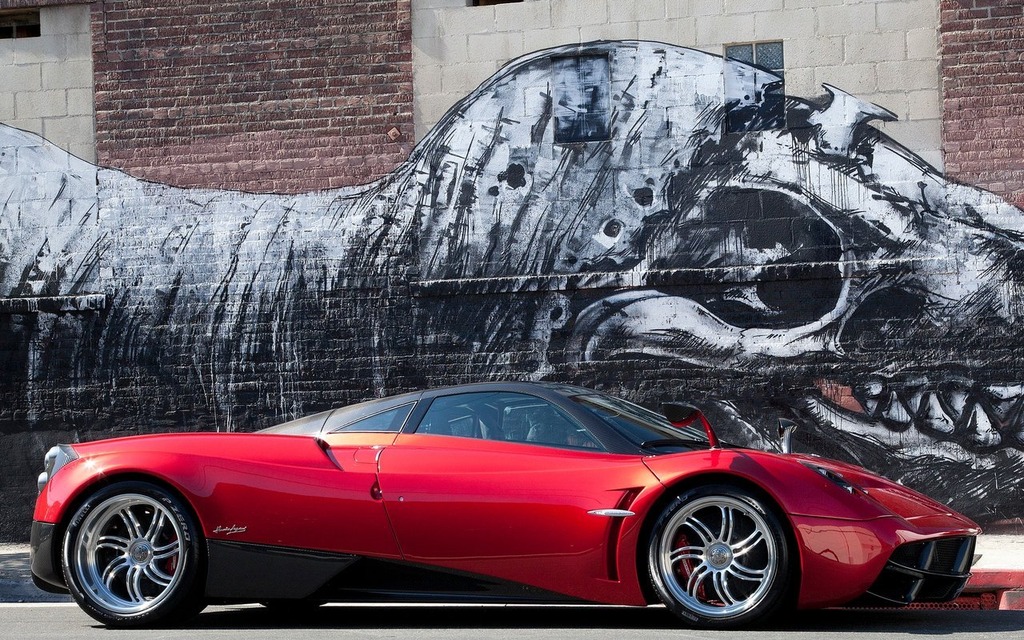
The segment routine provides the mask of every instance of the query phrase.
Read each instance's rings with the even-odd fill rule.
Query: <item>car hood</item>
[[[838,474],[853,486],[863,491],[867,496],[880,504],[893,513],[910,522],[924,526],[929,520],[953,518],[962,519],[965,525],[977,528],[977,524],[958,513],[948,506],[919,492],[856,465],[819,457],[806,455],[790,455],[785,457],[805,465],[820,467]]]

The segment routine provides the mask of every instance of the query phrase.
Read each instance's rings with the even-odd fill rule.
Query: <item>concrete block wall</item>
[[[365,183],[391,171],[407,154],[413,137],[409,0],[348,0],[327,4],[317,0],[249,2],[244,0],[204,3],[176,0],[155,5],[141,0],[94,4],[93,34],[95,42],[97,153],[100,164],[125,170],[137,176],[183,186],[217,186],[253,191],[287,193]]]
[[[941,5],[941,57],[943,72],[943,139],[947,168],[952,175],[966,182],[974,183],[997,192],[1019,205],[1024,205],[1024,147],[1020,134],[1024,127],[1024,3],[1019,0],[942,0]]]
[[[5,89],[0,95],[0,122],[42,135],[73,154],[90,161],[95,161],[92,52],[90,24],[90,8],[88,4],[59,5],[40,7],[40,37],[0,40],[0,71],[4,78]]]
[[[938,6],[935,0],[637,0],[629,3],[616,0],[527,0],[523,2],[475,7],[462,0],[416,0],[412,15],[416,137],[423,137],[451,105],[510,59],[535,50],[575,42],[634,39],[655,40],[721,54],[727,44],[755,41],[783,41],[785,46],[787,94],[810,98],[823,96],[822,83],[832,84],[898,114],[899,121],[879,126],[938,168],[942,168],[939,64],[938,59]]]

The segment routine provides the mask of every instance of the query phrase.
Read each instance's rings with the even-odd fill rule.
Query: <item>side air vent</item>
[[[975,537],[955,537],[904,544],[895,550],[878,578],[868,591],[861,604],[900,606],[916,602],[942,602],[954,600],[963,589],[970,575],[969,571],[974,552]]]

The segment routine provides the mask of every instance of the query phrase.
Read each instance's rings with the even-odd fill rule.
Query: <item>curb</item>
[[[1024,570],[975,569],[961,596],[951,603],[936,605],[937,608],[1024,611]]]

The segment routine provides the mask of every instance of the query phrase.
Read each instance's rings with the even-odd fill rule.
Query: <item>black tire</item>
[[[753,493],[740,487],[716,484],[697,487],[684,492],[667,505],[653,525],[648,546],[648,572],[654,590],[669,610],[690,626],[708,629],[735,628],[766,620],[779,612],[786,605],[793,578],[790,568],[790,552],[784,527],[772,509]]]
[[[139,481],[125,481],[104,487],[86,499],[71,519],[64,536],[62,562],[65,579],[73,598],[85,612],[109,627],[130,627],[180,624],[190,619],[203,608],[203,542],[200,530],[189,506],[172,493],[156,485]]]

